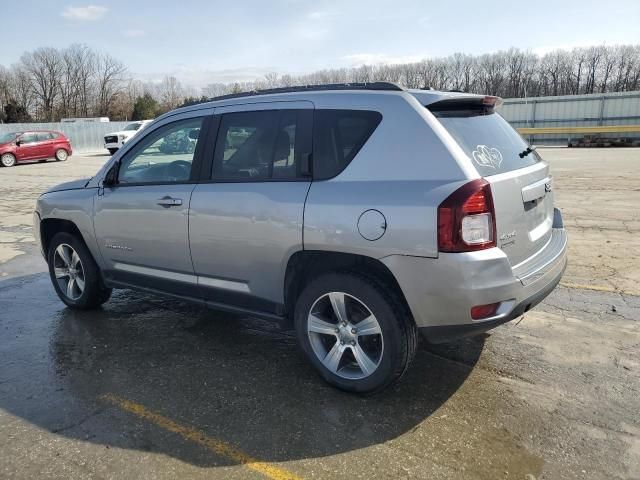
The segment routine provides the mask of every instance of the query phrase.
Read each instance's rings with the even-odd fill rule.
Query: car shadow
[[[442,406],[462,385],[483,351],[483,336],[436,347],[421,344],[414,363],[401,382],[374,396],[362,396],[344,393],[325,384],[298,351],[292,332],[281,330],[278,325],[250,318],[240,318],[181,302],[129,291],[117,291],[103,309],[79,312],[64,307],[55,296],[46,276],[41,274],[0,283],[0,327],[7,335],[0,349],[0,408],[37,426],[62,436],[109,446],[162,453],[199,466],[229,465],[233,463],[167,432],[143,418],[119,409],[105,398],[126,399],[183,425],[198,429],[203,434],[240,448],[251,456],[266,461],[282,461],[333,455],[387,442],[415,428]]]

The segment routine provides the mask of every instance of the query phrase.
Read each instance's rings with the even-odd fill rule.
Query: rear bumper
[[[481,333],[520,316],[543,300],[559,283],[567,264],[567,238],[559,211],[557,210],[551,237],[546,246],[525,262],[512,268],[505,253],[498,248],[466,253],[441,253],[438,258],[432,259],[393,255],[382,260],[395,276],[405,296],[417,325],[429,342],[438,343],[465,336]],[[474,306],[488,304],[502,302],[495,316],[477,321],[471,318],[470,310]]]

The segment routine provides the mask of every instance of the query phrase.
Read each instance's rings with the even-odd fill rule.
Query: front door
[[[168,122],[148,132],[127,151],[120,160],[117,185],[105,188],[96,198],[95,231],[105,265],[105,274],[109,280],[189,296],[198,296],[188,242],[188,213],[190,200],[199,171],[200,144],[205,130],[205,117],[199,116]]]
[[[302,250],[302,235],[304,204],[311,180],[301,167],[311,151],[312,104],[306,102],[276,103],[216,108],[215,112],[219,125],[212,168],[208,173],[210,181],[199,184],[193,192],[190,214],[190,240],[195,272],[204,298],[214,304],[232,305],[244,309],[276,314],[281,313],[285,272],[288,258],[297,251]]]
[[[16,159],[19,161],[35,160],[43,157],[43,149],[36,132],[26,132],[17,139],[18,144],[16,150]]]

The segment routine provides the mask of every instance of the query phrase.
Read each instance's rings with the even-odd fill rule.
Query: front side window
[[[313,173],[314,179],[327,179],[338,175],[351,161],[366,142],[381,121],[382,116],[379,112],[355,110],[330,110],[316,110],[314,116],[313,153]]]
[[[193,118],[172,123],[152,132],[142,139],[131,152],[129,152],[121,162],[118,177],[119,183],[151,183],[184,182],[189,181],[196,149],[200,136],[203,118]]]
[[[21,144],[27,144],[34,143],[38,141],[37,134],[35,133],[24,133],[19,139]]]
[[[129,124],[122,130],[125,131],[137,131],[141,126],[141,124],[139,123],[131,123],[133,124]]]
[[[297,142],[299,112],[294,110],[275,110],[271,111],[237,112],[222,115],[215,152],[213,178],[217,180],[242,181],[260,181],[297,178],[297,172],[298,140]]]

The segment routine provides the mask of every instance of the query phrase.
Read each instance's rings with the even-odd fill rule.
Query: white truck
[[[153,120],[142,120],[140,121],[136,121],[129,124],[121,131],[110,133],[104,136],[104,141],[105,147],[109,152],[112,155],[127,141],[134,136]]]

